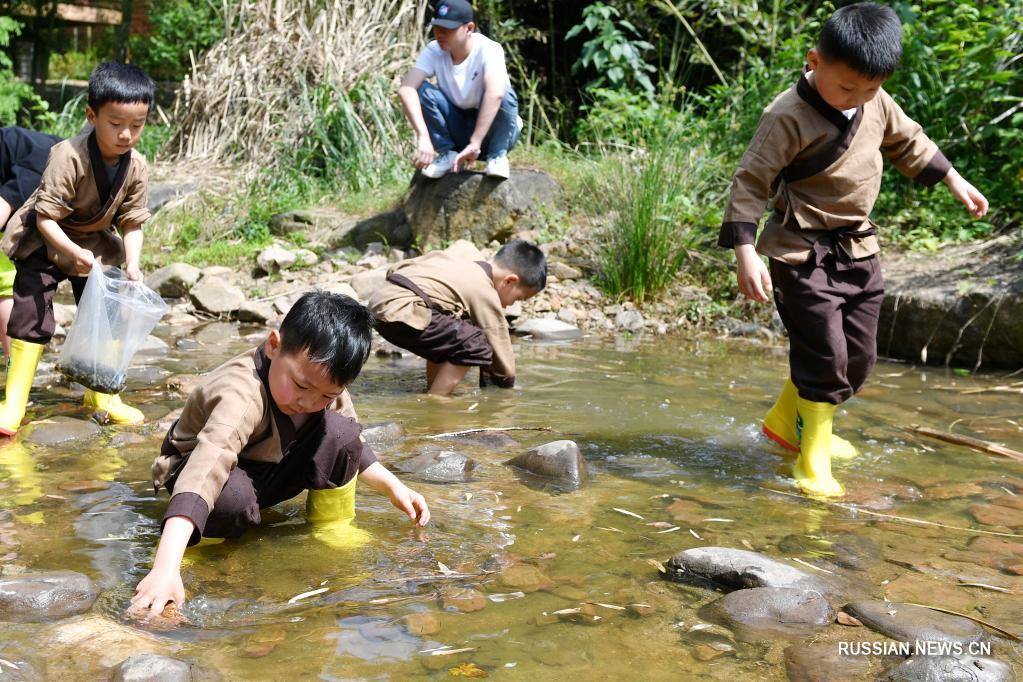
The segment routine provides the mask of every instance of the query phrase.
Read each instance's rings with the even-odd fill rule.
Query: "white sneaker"
[[[491,158],[487,161],[485,173],[488,177],[493,177],[497,178],[508,179],[510,175],[510,165],[509,160],[506,154]]]
[[[435,179],[442,177],[451,171],[458,155],[455,151],[451,150],[435,158],[433,162],[421,171],[424,176],[428,178]]]

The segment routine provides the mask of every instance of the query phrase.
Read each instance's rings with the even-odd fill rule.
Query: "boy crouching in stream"
[[[407,487],[383,466],[363,439],[346,388],[358,375],[369,354],[373,319],[367,308],[345,296],[317,291],[303,295],[262,345],[220,365],[191,393],[178,420],[171,427],[153,467],[154,486],[166,488],[172,495],[163,519],[161,537],[152,570],[137,586],[131,609],[160,615],[168,602],[182,604],[186,595],[179,570],[186,547],[198,543],[201,537],[236,538],[261,522],[260,510],[288,500],[308,489],[307,519],[316,524],[315,535],[329,545],[343,546],[353,529],[355,485],[359,477],[422,527],[431,515],[424,497]]]

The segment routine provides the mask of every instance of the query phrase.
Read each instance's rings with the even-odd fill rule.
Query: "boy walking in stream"
[[[903,31],[898,17],[890,7],[864,2],[840,8],[824,23],[818,43],[807,53],[808,71],[767,107],[735,174],[718,243],[736,251],[738,284],[742,295],[766,303],[771,290],[790,339],[790,375],[781,394],[764,419],[763,433],[783,446],[799,453],[793,472],[800,489],[811,495],[840,496],[845,491],[831,473],[831,458],[854,458],[856,447],[831,432],[835,409],[859,391],[876,361],[876,334],[883,293],[876,226],[869,217],[880,188],[883,152],[901,173],[928,187],[942,181],[977,219],[988,211],[987,199],[961,176],[916,122],[909,118],[881,86],[900,63]],[[773,209],[758,240],[755,233],[767,201]],[[769,268],[759,257],[769,257]]]

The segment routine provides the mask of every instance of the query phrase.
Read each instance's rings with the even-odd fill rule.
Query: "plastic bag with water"
[[[128,367],[131,360],[166,311],[167,305],[157,293],[141,283],[128,280],[123,272],[116,267],[103,270],[98,264],[94,264],[87,280],[76,314],[61,351],[57,369],[70,379],[98,392],[110,394],[119,393],[125,386]]]

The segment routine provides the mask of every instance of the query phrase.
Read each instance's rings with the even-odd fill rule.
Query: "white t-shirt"
[[[436,77],[438,88],[460,109],[475,109],[479,108],[484,90],[484,74],[497,73],[507,85],[508,79],[504,51],[500,44],[479,33],[472,33],[470,53],[462,63],[453,65],[451,55],[440,47],[436,41],[431,41],[416,60],[414,67],[426,73],[427,77]]]

